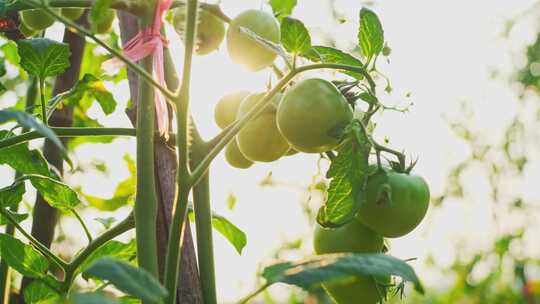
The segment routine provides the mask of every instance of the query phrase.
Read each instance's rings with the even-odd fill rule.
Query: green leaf
[[[19,205],[23,198],[23,196],[26,191],[24,183],[17,183],[19,184],[9,186],[4,188],[0,189],[0,208],[13,208]]]
[[[363,66],[363,63],[357,58],[349,54],[337,49],[331,47],[321,46],[313,46],[308,52],[301,55],[313,62],[332,63],[361,67]],[[352,72],[343,72],[346,74],[356,79],[361,80],[365,77],[361,74]]]
[[[29,217],[29,214],[24,214],[14,213],[7,209],[5,209],[4,212],[9,213],[14,220],[18,223],[22,222],[23,221]],[[2,215],[0,215],[0,226],[8,224],[12,223]]]
[[[66,151],[62,143],[58,137],[50,128],[45,125],[40,121],[30,114],[22,111],[10,111],[0,110],[0,125],[5,123],[11,121],[15,120],[20,126],[37,131],[37,132],[53,142],[60,150],[66,153]]]
[[[60,94],[56,96],[49,101],[49,106],[54,107],[63,101],[69,105],[78,105],[84,102],[82,101],[88,98],[95,99],[99,104],[106,115],[111,114],[116,110],[117,103],[112,94],[105,87],[103,81],[91,74],[86,74],[68,91]],[[88,104],[91,105],[92,101]]]
[[[291,53],[298,54],[303,54],[308,52],[311,48],[311,38],[309,33],[307,29],[301,21],[290,17],[285,17],[281,23],[281,41],[286,50]]]
[[[124,243],[112,240],[107,242],[91,254],[80,266],[77,272],[83,272],[94,262],[104,257],[108,257],[113,258],[124,261],[129,262],[134,260],[136,256],[136,242],[133,240],[128,243]]]
[[[362,8],[360,12],[360,24],[358,36],[359,44],[362,52],[366,58],[370,59],[380,54],[383,49],[384,45],[384,33],[381,22],[376,14],[372,11],[366,8]]]
[[[167,292],[153,276],[144,270],[133,266],[127,263],[109,258],[102,258],[91,265],[85,272],[86,275],[95,277],[108,281],[121,291],[134,296],[142,300],[150,302],[158,302],[167,295]]]
[[[368,160],[371,147],[365,135],[353,125],[348,132],[348,139],[340,148],[337,156],[333,159],[331,164],[327,173],[327,177],[331,179],[325,204],[320,208],[317,216],[317,220],[320,225],[324,227],[331,228],[339,227],[345,224],[354,218],[359,208],[361,202],[359,193],[365,190],[368,174]]]
[[[240,31],[245,34],[252,40],[269,50],[273,52],[283,58],[288,65],[290,65],[291,59],[290,57],[280,44],[278,44],[263,38],[256,34],[256,33],[245,27],[240,27]]]
[[[233,245],[237,252],[241,255],[243,249],[247,243],[247,237],[245,233],[226,218],[213,212],[212,215],[212,226]],[[192,206],[189,206],[189,216],[191,221],[195,221],[195,218]]]
[[[58,303],[59,298],[59,294],[54,290],[42,281],[38,280],[35,280],[27,286],[24,290],[23,294],[25,303],[32,304],[44,304],[48,303],[52,304],[54,303]]]
[[[55,175],[50,173],[49,166],[42,154],[39,150],[30,150],[27,143],[23,143],[16,145],[0,149],[0,164],[8,165],[9,166],[21,174],[35,174],[54,177]],[[0,132],[0,139],[6,139],[9,132],[2,129]]]
[[[40,194],[51,206],[67,213],[81,203],[81,202],[76,192],[67,185],[49,177],[37,175],[28,175],[23,178],[30,180],[32,184]]]
[[[32,278],[39,278],[44,277],[49,267],[47,259],[38,252],[31,246],[23,243],[17,239],[7,234],[0,234],[0,257],[11,267],[23,275]]]
[[[366,276],[372,276],[379,277],[391,275],[400,277],[405,281],[412,282],[415,288],[418,292],[423,293],[424,289],[412,267],[403,261],[387,255],[381,254],[327,254],[307,258],[297,262],[285,262],[272,265],[264,269],[262,276],[266,279],[268,284],[283,283],[297,286],[307,290],[312,289],[327,281],[342,279],[349,277]]]
[[[71,298],[71,303],[74,304],[115,304],[119,303],[117,301],[106,296],[102,293],[98,292],[92,292],[90,293],[75,293]]]
[[[55,76],[64,72],[70,65],[69,57],[71,55],[69,47],[66,43],[59,42],[46,38],[36,38],[32,39],[26,39],[17,41],[19,55],[21,59],[20,66],[30,74],[42,79],[44,79],[49,76]]]
[[[297,0],[270,0],[269,3],[271,5],[273,13],[276,17],[281,18],[291,15],[293,10],[297,4]]]

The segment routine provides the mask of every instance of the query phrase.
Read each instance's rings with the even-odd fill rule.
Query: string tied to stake
[[[139,61],[149,56],[152,56],[153,62],[153,75],[161,86],[166,87],[164,72],[164,48],[168,46],[168,41],[161,34],[161,29],[163,25],[164,14],[169,9],[172,4],[172,0],[158,0],[155,12],[153,25],[141,31],[126,43],[123,47],[123,53],[126,57],[135,62]],[[158,90],[154,89],[155,101],[155,108],[157,124],[160,135],[167,138],[169,129],[169,118],[167,104],[164,95]],[[122,66],[123,62],[116,57],[103,63],[108,67],[106,69]]]

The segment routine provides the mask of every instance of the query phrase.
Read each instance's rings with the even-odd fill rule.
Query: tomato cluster
[[[235,168],[249,168],[256,162],[273,162],[284,156],[299,153],[321,153],[337,150],[344,140],[339,132],[356,122],[366,123],[363,131],[370,134],[376,126],[368,119],[364,119],[365,112],[353,108],[352,103],[333,82],[317,78],[307,78],[288,87],[268,101],[263,109],[251,114],[251,119],[245,123],[235,138],[226,147],[225,156],[228,163]],[[367,182],[357,186],[359,190],[354,198],[360,209],[351,221],[338,228],[324,228],[318,225],[314,233],[314,249],[317,254],[342,253],[377,254],[384,252],[384,238],[393,238],[405,235],[418,226],[426,214],[430,198],[429,187],[423,178],[409,174],[411,168],[386,168],[379,164],[370,166],[365,174]],[[256,10],[248,10],[233,19],[227,31],[227,47],[232,60],[254,71],[270,66],[277,55],[253,40],[246,33],[250,31],[269,41],[278,43],[280,38],[279,24],[272,15]],[[324,283],[323,287],[338,304],[357,303],[368,304],[377,303],[385,299],[387,290],[391,283],[391,276],[352,276]],[[242,119],[265,97],[265,93],[252,93],[241,91],[224,96],[215,107],[215,119],[218,126],[223,129]],[[375,147],[368,141],[370,149]]]
[[[53,25],[55,19],[51,16],[41,9],[30,9],[28,10],[24,10],[20,12],[21,22],[19,29],[25,37],[31,37]],[[100,19],[93,27],[96,33],[101,34],[108,33],[111,29],[117,13],[112,9],[107,9]],[[72,20],[77,20],[84,14],[85,10],[84,8],[78,8],[75,7],[71,8],[54,9],[55,12],[59,12],[63,16]]]

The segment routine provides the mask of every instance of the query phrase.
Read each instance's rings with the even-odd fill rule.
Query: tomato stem
[[[153,86],[148,82],[143,81],[144,76],[139,75],[139,90],[137,104],[137,144],[136,148],[137,174],[136,196],[134,209],[137,247],[137,257],[139,266],[147,271],[156,278],[159,278],[158,272],[156,226],[158,201],[157,200],[155,173],[155,150],[154,139],[155,117],[155,94]],[[151,74],[153,70],[153,59],[151,55],[140,61],[140,66],[146,73]],[[154,13],[152,9],[141,20],[140,28],[145,28],[153,22],[153,17]]]
[[[198,0],[187,0],[187,11],[185,39],[185,50],[183,67],[182,80],[174,101],[176,107],[177,121],[177,143],[178,163],[179,165],[177,175],[178,194],[173,213],[169,234],[168,249],[166,259],[164,281],[165,286],[168,291],[168,295],[164,302],[167,304],[172,304],[176,302],[178,274],[180,263],[180,255],[184,231],[184,222],[186,217],[188,202],[188,197],[191,190],[192,184],[190,180],[189,163],[189,110],[190,88],[192,60],[195,42],[195,32],[197,16]],[[207,294],[203,294],[206,300]]]

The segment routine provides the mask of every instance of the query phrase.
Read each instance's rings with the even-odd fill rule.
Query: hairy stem
[[[188,126],[191,71],[193,53],[194,47],[198,0],[187,0],[187,7],[186,31],[185,44],[185,51],[182,78],[178,96],[175,100],[177,115],[177,136],[178,170],[177,174],[178,196],[175,207],[173,211],[173,217],[170,229],[164,279],[165,286],[169,293],[165,303],[169,304],[173,304],[176,298],[178,274],[184,227],[188,202],[189,193],[191,189],[189,167],[189,149],[188,142],[189,130]],[[206,294],[203,295],[206,302]]]
[[[154,160],[154,130],[155,122],[154,89],[148,82],[142,81],[144,77],[139,74],[139,97],[137,109],[137,185],[135,207],[135,225],[137,237],[137,256],[140,267],[146,270],[156,278],[158,278],[157,248],[156,231],[157,209],[157,201]],[[153,58],[150,56],[141,61],[141,66],[148,74],[152,73],[153,67]],[[152,20],[152,12],[142,19],[141,28],[145,28],[151,24]]]

